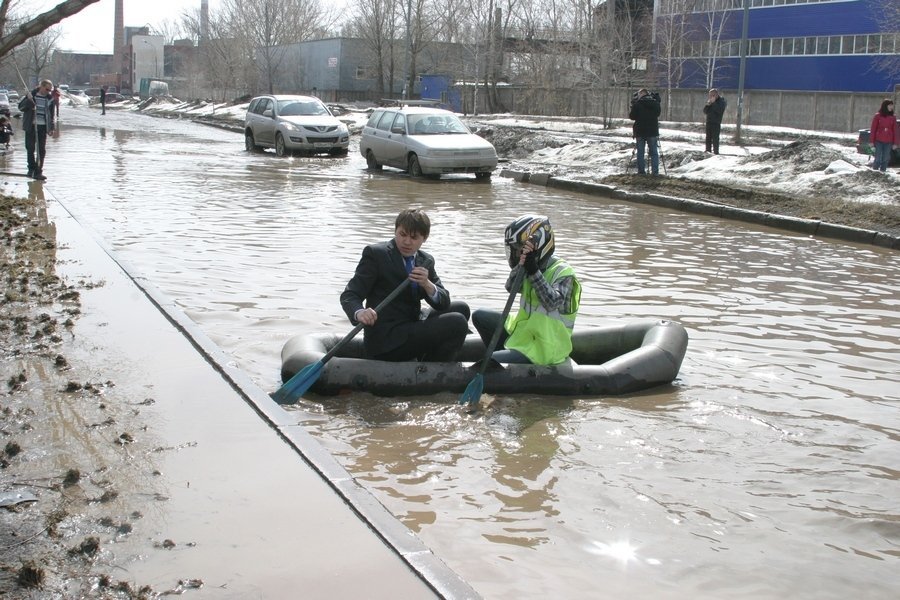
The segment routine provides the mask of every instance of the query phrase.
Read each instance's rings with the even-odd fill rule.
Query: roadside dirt
[[[102,365],[71,366],[68,352],[80,313],[80,292],[104,282],[66,281],[57,275],[57,242],[54,227],[48,222],[44,200],[0,196],[0,262],[3,268],[0,283],[0,448],[0,597],[13,599],[76,598],[144,599],[158,597],[149,587],[123,580],[110,561],[116,540],[132,534],[140,526],[140,508],[118,494],[124,477],[147,481],[147,473],[138,473],[132,453],[146,451],[131,445],[134,433],[144,428],[140,411],[118,396],[114,382],[102,379]],[[149,488],[144,509],[154,500]]]
[[[900,203],[884,204],[859,203],[826,194],[815,197],[799,197],[762,190],[747,189],[679,178],[656,178],[634,175],[614,175],[599,179],[600,182],[631,191],[650,192],[697,200],[705,200],[742,208],[807,219],[816,219],[826,222],[896,235],[900,235]]]

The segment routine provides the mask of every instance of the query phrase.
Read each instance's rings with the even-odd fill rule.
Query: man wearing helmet
[[[554,256],[555,243],[553,230],[547,216],[525,215],[512,222],[505,230],[505,245],[511,272],[505,286],[509,292],[521,269],[527,273],[522,286],[518,313],[507,318],[498,344],[506,348],[495,352],[492,356],[497,362],[548,365],[560,364],[567,359],[572,349],[571,337],[580,303],[581,286],[573,269],[564,261]],[[500,323],[501,313],[480,309],[471,316],[473,324],[487,345]]]
[[[434,258],[419,249],[430,234],[430,218],[421,209],[407,209],[400,212],[395,221],[395,235],[391,240],[366,246],[354,274],[340,297],[341,305],[352,324],[364,324],[364,345],[368,358],[395,362],[408,360],[453,361],[468,332],[469,307],[463,302],[451,302],[449,293],[443,286],[434,268]],[[407,279],[412,284],[378,313],[373,309]],[[426,318],[422,318],[421,299],[432,308]]]

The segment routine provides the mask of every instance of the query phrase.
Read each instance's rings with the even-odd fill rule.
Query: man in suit
[[[422,209],[405,209],[396,217],[394,239],[366,246],[353,276],[340,297],[342,307],[352,324],[364,324],[364,345],[369,358],[395,362],[411,360],[434,361],[454,361],[468,333],[469,306],[463,302],[452,302],[435,270],[433,257],[420,249],[430,234],[430,219]],[[408,288],[378,313],[373,309],[407,279],[411,282]],[[423,319],[421,300],[432,308]]]

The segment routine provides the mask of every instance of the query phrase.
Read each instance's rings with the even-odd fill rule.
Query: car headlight
[[[287,121],[283,121],[281,124],[286,130],[293,131],[299,131],[300,128],[296,126],[296,125],[292,123]]]

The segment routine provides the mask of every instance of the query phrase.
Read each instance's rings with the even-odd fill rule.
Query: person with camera
[[[705,132],[705,150],[707,153],[711,152],[718,155],[719,153],[721,126],[726,105],[726,101],[715,87],[709,90],[707,103],[704,105],[703,110],[706,117]]]
[[[646,174],[645,147],[649,150],[652,175],[658,175],[659,167],[659,153],[658,149],[659,127],[659,117],[661,113],[660,97],[658,93],[652,93],[642,87],[632,101],[629,118],[633,120],[633,135],[636,141],[637,165],[638,174]]]

